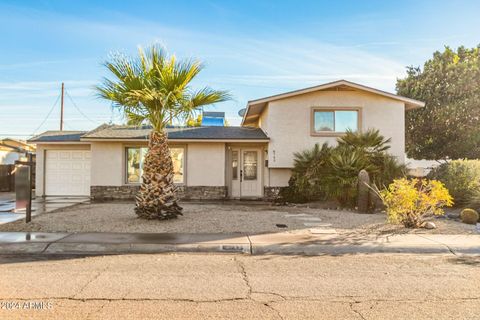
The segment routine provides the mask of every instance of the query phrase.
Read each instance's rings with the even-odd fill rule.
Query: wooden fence
[[[0,165],[0,192],[13,192],[15,189],[15,177],[14,173],[15,169],[15,165],[9,164],[7,165]]]

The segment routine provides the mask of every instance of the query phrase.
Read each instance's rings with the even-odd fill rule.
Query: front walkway
[[[161,234],[149,233],[61,233],[19,232],[0,232],[0,254],[119,254],[142,253],[181,252],[220,252],[224,253],[265,254],[335,255],[365,253],[396,253],[429,254],[480,255],[480,235],[429,235],[407,234],[376,237],[346,237],[340,234],[291,233],[286,232],[263,234],[206,234],[166,233]]]

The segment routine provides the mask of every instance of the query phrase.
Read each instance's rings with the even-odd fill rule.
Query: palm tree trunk
[[[182,214],[182,208],[177,204],[176,193],[176,187],[173,182],[174,173],[170,150],[168,146],[166,134],[163,132],[152,131],[150,135],[149,146],[143,165],[142,185],[136,199],[136,205],[135,212],[140,218],[149,219],[158,219],[162,220],[167,219],[177,218],[177,216]]]

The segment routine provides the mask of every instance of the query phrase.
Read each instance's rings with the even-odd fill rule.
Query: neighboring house
[[[15,161],[20,160],[27,160],[27,154],[35,151],[34,147],[30,145],[23,141],[9,138],[5,138],[0,140],[0,164],[15,164]]]
[[[216,126],[181,128],[168,128],[167,132],[180,197],[194,199],[253,198],[272,198],[281,187],[287,186],[293,165],[294,153],[312,147],[317,143],[327,142],[334,145],[337,137],[342,135],[346,129],[361,130],[376,127],[384,137],[392,138],[390,151],[401,162],[405,161],[404,119],[405,111],[425,106],[423,102],[399,96],[347,81],[342,80],[314,87],[255,100],[249,102],[240,127],[222,127]],[[37,164],[36,195],[89,195],[97,199],[116,198],[120,199],[133,198],[141,181],[143,158],[146,151],[148,135],[151,130],[147,127],[137,128],[127,126],[103,125],[89,132],[48,131],[29,140],[37,145]]]

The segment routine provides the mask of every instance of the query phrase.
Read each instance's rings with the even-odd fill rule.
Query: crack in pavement
[[[453,255],[458,257],[457,253],[447,245],[446,244],[436,240],[425,237],[419,234],[416,235],[422,238],[430,241],[441,245],[445,247],[449,250],[452,255],[453,253]]]
[[[107,302],[103,303],[100,307],[95,310],[93,310],[89,313],[87,314],[86,318],[87,320],[90,319],[95,319],[97,318],[93,316],[98,313],[109,303],[109,301],[105,301]],[[94,318],[91,318],[89,317],[93,317]]]
[[[88,281],[87,282],[77,293],[73,294],[72,298],[74,298],[79,295],[92,283],[96,280],[104,273],[109,269],[109,265],[108,265],[102,270],[98,271],[98,273]]]
[[[253,291],[248,277],[245,266],[243,262],[237,259],[237,257],[233,257],[235,258],[233,259],[236,263],[240,270],[240,273],[244,282],[248,289],[247,295],[247,299],[251,299],[251,297],[252,291]]]
[[[366,318],[362,315],[360,311],[359,311],[354,308],[354,304],[362,303],[358,301],[354,301],[349,303],[350,308],[352,311],[353,312],[359,316],[362,320],[366,320]]]
[[[282,320],[284,320],[284,318],[281,314],[280,311],[279,311],[273,307],[273,306],[268,303],[263,303],[264,307],[265,306],[274,312],[277,316],[279,318]]]
[[[33,297],[29,298],[0,298],[0,301],[10,301],[14,300],[21,301],[42,300],[59,300],[82,301],[161,301],[184,302],[205,303],[231,301],[249,301],[260,302],[250,298],[236,298],[214,299],[199,300],[184,298],[86,298],[64,297]],[[430,302],[443,302],[447,301],[451,302],[460,301],[480,301],[480,297],[466,298],[449,298],[427,299],[377,299],[355,300],[354,301],[348,300],[328,299],[328,297],[319,298],[297,297],[288,297],[283,301],[319,301],[329,303],[348,303],[389,302],[413,302],[417,303]],[[281,301],[270,301],[278,304]]]

